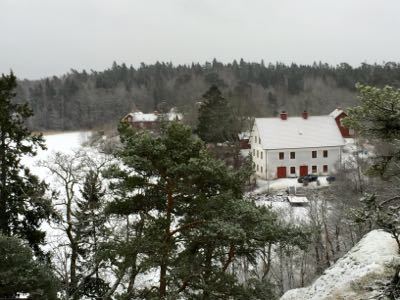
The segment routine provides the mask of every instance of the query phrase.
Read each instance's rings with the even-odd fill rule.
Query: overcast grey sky
[[[213,58],[226,62],[241,58],[252,61],[312,63],[319,60],[333,64],[345,62],[355,65],[366,62],[400,61],[400,41],[399,37],[400,21],[400,0],[392,0],[140,0],[0,0],[0,73],[13,69],[18,77],[33,79],[65,73],[71,69],[102,70],[116,61],[138,66],[140,62],[171,61],[176,64],[207,61]]]

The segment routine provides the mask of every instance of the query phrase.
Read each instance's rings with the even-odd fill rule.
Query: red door
[[[304,165],[306,166],[300,166],[300,176],[303,176],[308,175],[308,166]]]
[[[286,178],[286,167],[277,167],[277,178]]]

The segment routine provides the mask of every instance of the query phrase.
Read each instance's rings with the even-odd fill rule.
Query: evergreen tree
[[[400,146],[398,141],[400,140],[400,90],[389,86],[383,88],[379,88],[358,84],[357,87],[359,94],[360,105],[348,110],[348,117],[343,121],[347,126],[355,130],[358,136],[368,139],[372,143],[376,145],[378,152],[373,165],[369,171],[372,173],[387,177],[400,174],[400,170],[397,163],[400,161]]]
[[[57,282],[50,267],[38,261],[33,259],[32,250],[24,245],[22,241],[14,237],[7,237],[0,234],[0,299],[17,299],[19,294],[29,294],[29,299],[36,300],[54,300],[58,299],[57,294]]]
[[[360,222],[369,222],[374,226],[381,228],[391,233],[396,240],[400,248],[400,213],[399,211],[400,199],[397,186],[400,178],[400,169],[399,165],[400,159],[400,90],[389,86],[383,88],[379,88],[358,84],[357,87],[359,94],[360,105],[356,107],[349,109],[348,116],[344,121],[345,125],[355,130],[358,136],[366,139],[371,143],[375,145],[375,155],[372,163],[367,171],[367,175],[378,176],[384,180],[389,187],[378,197],[374,191],[371,191],[361,199],[365,209],[356,213],[356,219]]]
[[[12,101],[15,96],[14,89],[17,87],[16,78],[12,73],[9,75],[2,75],[0,79],[0,230],[3,235],[8,236],[18,236],[28,241],[29,245],[36,251],[39,252],[39,245],[44,242],[45,233],[39,229],[42,221],[48,219],[52,213],[51,202],[44,196],[47,188],[45,182],[40,182],[38,178],[30,173],[29,169],[22,165],[21,160],[24,156],[35,156],[37,150],[45,148],[42,136],[38,135],[33,135],[25,126],[26,119],[32,116],[32,112],[26,104],[17,104]]]
[[[80,286],[79,294],[89,297],[102,297],[109,289],[108,285],[99,275],[100,263],[99,252],[102,243],[104,242],[107,231],[105,224],[106,220],[104,213],[104,201],[105,191],[102,187],[98,173],[90,169],[85,178],[81,192],[82,198],[77,200],[77,209],[75,213],[76,219],[76,234],[80,240],[79,245],[82,264],[80,267],[83,273],[88,269],[94,276],[86,276]]]
[[[356,87],[359,93],[360,105],[348,110],[348,118],[344,119],[344,124],[350,128],[353,128],[358,136],[366,139],[370,143],[374,145],[374,155],[372,164],[366,173],[384,180],[373,186],[372,180],[369,180],[369,191],[361,200],[364,208],[353,211],[356,222],[369,224],[369,228],[380,228],[390,233],[396,241],[397,245],[400,251],[400,198],[398,186],[400,176],[400,90],[389,86],[380,88],[357,84]],[[399,278],[400,267],[397,266],[393,275],[393,279],[386,292],[391,299],[397,299],[400,293],[400,276]]]
[[[125,215],[129,214],[135,221],[134,239],[128,241],[124,256],[126,261],[132,259],[131,252],[140,257],[141,272],[158,270],[160,275],[156,294],[152,288],[145,292],[147,298],[174,299],[181,297],[192,299],[227,299],[231,297],[246,298],[245,294],[251,291],[238,282],[237,277],[229,271],[233,263],[237,258],[245,258],[254,261],[257,252],[268,243],[275,243],[290,234],[290,230],[285,230],[276,220],[276,216],[267,209],[257,207],[251,202],[243,199],[243,183],[248,178],[250,169],[235,171],[228,167],[221,161],[212,158],[200,140],[192,136],[190,129],[178,123],[170,123],[157,136],[145,131],[137,131],[122,125],[120,131],[123,147],[116,155],[124,163],[124,167],[115,166],[111,173],[113,180],[112,188],[118,197],[109,206],[109,211],[114,214]],[[123,299],[131,299],[132,293]]]
[[[272,116],[276,117],[279,114],[278,109],[278,102],[277,98],[272,92],[268,92],[267,101],[269,109],[270,108]]]
[[[198,125],[196,132],[202,140],[208,143],[222,143],[228,141],[237,140],[237,128],[233,114],[228,102],[222,95],[217,86],[213,85],[203,96],[203,102],[199,110]]]

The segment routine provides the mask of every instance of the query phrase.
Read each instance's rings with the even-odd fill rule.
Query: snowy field
[[[57,183],[54,177],[47,168],[38,165],[41,162],[45,162],[58,151],[65,154],[72,154],[73,151],[81,149],[83,143],[88,141],[91,133],[88,131],[82,131],[78,132],[72,132],[56,134],[44,135],[47,150],[39,150],[37,156],[33,157],[24,157],[21,162],[30,169],[32,173],[36,175],[50,185],[51,188],[58,188]],[[42,229],[46,231],[46,238],[47,244],[44,249],[47,250],[53,250],[66,241],[65,236],[62,231],[47,223],[42,224]]]
[[[90,136],[91,132],[87,131],[78,131],[76,132],[72,132],[55,134],[45,135],[44,136],[47,149],[38,151],[38,155],[34,157],[26,157],[22,159],[22,163],[26,166],[29,167],[33,174],[38,176],[47,182],[51,182],[52,180],[50,173],[46,168],[38,166],[39,161],[45,161],[52,155],[57,152],[59,152],[67,154],[71,154],[74,150],[78,150],[84,142],[87,142]]]

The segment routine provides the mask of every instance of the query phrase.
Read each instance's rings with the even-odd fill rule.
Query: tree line
[[[61,77],[56,76],[34,81],[24,80],[19,82],[17,96],[20,101],[28,101],[34,112],[34,117],[29,120],[29,128],[37,130],[57,130],[88,129],[110,124],[116,127],[117,121],[134,108],[149,112],[167,107],[177,107],[185,114],[188,124],[193,126],[196,121],[196,104],[207,89],[213,85],[217,85],[226,98],[246,116],[274,116],[283,108],[291,114],[298,114],[306,109],[313,114],[326,114],[338,106],[348,107],[356,103],[355,86],[356,82],[377,86],[388,84],[394,87],[400,87],[400,65],[396,63],[374,64],[363,64],[357,68],[344,63],[334,66],[322,63],[315,63],[311,65],[285,64],[281,63],[271,64],[247,62],[242,60],[224,64],[215,60],[204,64],[176,65],[158,62],[151,65],[142,64],[137,68],[123,64],[113,63],[112,67],[103,71],[82,71],[72,70]]]
[[[310,195],[309,223],[286,223],[279,213],[258,204],[244,189],[252,172],[251,164],[245,162],[233,168],[215,156],[206,145],[237,136],[229,131],[234,114],[222,114],[231,107],[215,85],[204,95],[196,132],[204,141],[194,135],[191,128],[177,122],[161,127],[158,134],[135,130],[121,123],[119,129],[119,142],[109,154],[77,152],[71,155],[57,154],[42,163],[53,175],[58,184],[52,188],[31,173],[21,162],[22,156],[34,156],[38,149],[45,147],[41,135],[32,135],[25,122],[33,114],[28,106],[14,101],[17,78],[11,73],[0,78],[0,211],[1,215],[0,234],[0,298],[18,298],[20,294],[27,294],[33,299],[192,299],[274,299],[290,288],[305,286],[350,248],[371,228],[381,228],[391,233],[399,242],[398,212],[399,208],[398,183],[400,91],[391,87],[375,88],[358,84],[359,105],[349,111],[348,123],[359,135],[360,149],[365,142],[375,146],[375,155],[362,162],[356,154],[355,161],[343,166],[338,176],[338,184]],[[48,242],[43,224],[51,224],[61,240]],[[388,289],[393,298],[398,296],[398,269]],[[214,131],[204,123],[225,124]],[[55,237],[48,229],[46,234]]]

